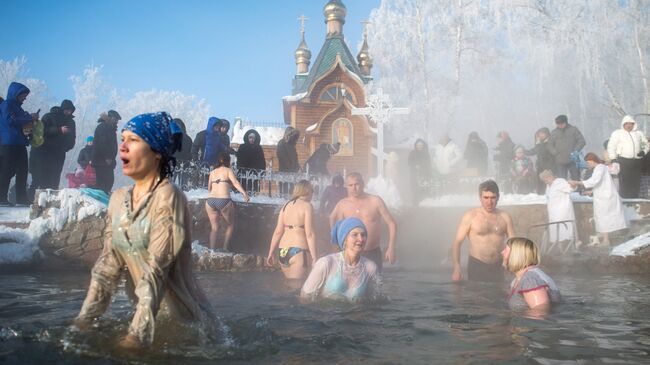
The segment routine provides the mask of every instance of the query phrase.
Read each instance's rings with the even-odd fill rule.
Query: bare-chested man
[[[354,172],[347,175],[345,182],[348,196],[340,201],[335,207],[329,217],[330,227],[333,227],[338,220],[350,217],[356,217],[362,220],[366,227],[368,236],[362,255],[374,261],[380,271],[383,267],[382,262],[384,259],[392,264],[396,260],[395,253],[396,223],[387,208],[383,200],[378,196],[368,194],[364,192],[364,182],[363,177],[358,173]],[[381,239],[381,223],[382,219],[388,227],[389,237],[388,246],[383,256],[380,245]]]
[[[465,238],[469,238],[469,254],[467,268],[468,280],[488,282],[502,282],[504,278],[504,271],[502,265],[502,258],[500,253],[504,247],[504,243],[507,238],[514,237],[514,232],[512,219],[508,213],[496,208],[499,197],[499,188],[495,181],[489,180],[479,184],[479,196],[481,204],[481,208],[475,208],[465,213],[458,227],[455,239],[452,248],[453,263],[454,267],[452,277],[452,281],[459,281],[463,279],[460,256],[462,244]]]

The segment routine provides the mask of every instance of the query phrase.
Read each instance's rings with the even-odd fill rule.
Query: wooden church
[[[345,5],[339,0],[330,0],[323,9],[327,32],[324,44],[310,69],[311,53],[304,39],[304,26],[301,30],[301,41],[295,53],[297,71],[293,81],[292,96],[283,98],[284,121],[287,126],[291,126],[299,130],[301,135],[296,147],[301,166],[322,143],[333,144],[339,142],[341,146],[339,152],[332,156],[328,164],[329,173],[359,172],[367,178],[375,172],[375,158],[370,154],[371,147],[375,146],[376,136],[364,115],[352,115],[352,109],[365,107],[366,100],[364,85],[371,80],[372,59],[369,54],[367,40],[365,36],[362,48],[355,60],[344,39],[342,31],[347,11]]]

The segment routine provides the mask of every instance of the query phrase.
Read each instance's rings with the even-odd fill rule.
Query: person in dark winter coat
[[[278,159],[280,172],[297,172],[300,170],[300,166],[296,149],[296,144],[300,135],[300,131],[290,126],[285,129],[284,137],[277,143],[276,155]]]
[[[494,155],[494,160],[498,163],[497,174],[500,178],[505,178],[510,176],[510,168],[511,162],[515,156],[514,155],[514,150],[515,146],[507,132],[503,131],[498,133],[497,137],[499,140],[498,144],[494,151],[498,152]]]
[[[90,164],[91,164],[93,152],[93,136],[88,136],[86,139],[86,144],[80,151],[78,156],[77,161],[81,168],[84,169]]]
[[[182,120],[178,118],[172,120],[182,129],[183,137],[181,149],[176,152],[173,156],[176,159],[177,163],[183,166],[187,163],[189,163],[192,159],[193,140],[187,135],[186,126]]]
[[[29,143],[28,137],[34,124],[39,118],[38,112],[31,115],[21,108],[30,91],[25,85],[13,81],[9,86],[5,101],[0,104],[0,156],[2,156],[0,170],[0,206],[11,206],[7,198],[11,178],[16,177],[16,204],[23,205],[29,205],[26,184],[28,172],[28,164],[27,147]]]
[[[36,147],[32,147],[30,155],[30,170],[32,174],[32,182],[29,193],[32,198],[36,189],[58,189],[66,153],[74,147],[76,139],[76,125],[74,119],[74,115],[75,107],[71,101],[66,99],[58,106],[52,107],[49,113],[45,114],[42,119],[44,140],[41,146]]]
[[[554,157],[549,147],[549,140],[550,132],[548,128],[544,127],[538,130],[535,134],[535,139],[536,143],[535,147],[529,150],[525,150],[525,154],[529,156],[536,155],[535,170],[536,190],[539,195],[544,195],[546,191],[546,183],[539,178],[540,175],[543,171],[548,170],[555,173],[555,166],[556,168]]]
[[[201,130],[203,131],[198,132],[193,142],[191,152],[193,160],[200,164],[203,160],[205,154],[205,150],[206,130]]]
[[[174,177],[174,181],[179,184],[182,190],[187,190],[193,187],[190,181],[192,181],[193,172],[191,168],[193,143],[192,139],[187,134],[186,127],[183,121],[178,118],[172,120],[182,129],[182,144],[180,149],[174,153],[173,157],[176,159],[176,165],[180,168],[180,172]]]
[[[204,151],[203,162],[209,166],[214,166],[217,162],[217,158],[220,153],[225,150],[224,141],[221,132],[222,120],[215,117],[210,117],[208,123],[206,130],[205,147]]]
[[[261,177],[262,172],[266,169],[266,162],[263,150],[260,144],[261,138],[258,132],[254,129],[250,129],[244,134],[243,143],[239,147],[236,153],[237,161],[238,174],[261,174],[257,177]],[[255,192],[259,192],[259,180],[247,179],[241,176],[240,181],[245,190]]]
[[[94,135],[94,143],[92,163],[96,174],[96,188],[102,190],[109,195],[114,183],[114,170],[116,166],[116,158],[118,150],[117,131],[117,125],[121,117],[115,110],[109,110],[109,112],[100,116]]]
[[[327,168],[327,164],[332,155],[337,153],[340,147],[340,143],[338,141],[335,145],[330,144],[322,143],[319,147],[308,159],[305,163],[304,170],[309,172],[310,174],[319,175],[328,175],[329,177],[329,172]]]
[[[425,195],[427,191],[426,187],[423,187],[421,183],[429,181],[432,177],[432,167],[428,144],[422,139],[417,139],[414,145],[414,149],[409,153],[408,160],[409,172],[411,187],[413,204],[418,205]]]
[[[579,171],[576,165],[571,159],[571,153],[582,150],[586,143],[582,133],[575,126],[568,124],[568,119],[566,115],[560,115],[555,118],[556,128],[551,133],[549,143],[549,148],[555,159],[555,168],[556,176],[560,178],[569,178],[573,180],[580,180],[580,176]]]
[[[488,148],[486,144],[479,136],[477,132],[474,131],[469,134],[463,157],[466,159],[467,163],[466,167],[475,171],[478,176],[483,176],[487,173],[488,155]]]
[[[230,123],[228,120],[224,119],[218,119],[221,121],[220,134],[221,132],[222,144],[224,145],[226,152],[227,150],[230,155],[237,153],[236,152],[231,146],[230,135],[229,137],[228,132],[230,127]]]

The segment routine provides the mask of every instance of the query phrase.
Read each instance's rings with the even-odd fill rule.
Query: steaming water
[[[337,303],[303,306],[296,300],[296,290],[287,287],[278,273],[202,273],[199,278],[215,308],[225,322],[226,339],[198,344],[178,330],[157,331],[157,346],[136,355],[120,353],[112,346],[126,331],[131,308],[124,295],[119,295],[98,327],[86,334],[71,332],[66,326],[80,308],[89,278],[89,272],[0,274],[0,363],[40,364],[47,363],[65,364],[76,363],[101,364],[118,363],[157,364],[262,363],[266,364],[339,363],[426,364],[431,363],[536,363],[549,364],[571,360],[583,363],[648,363],[650,346],[650,278],[641,276],[555,277],[563,292],[565,301],[544,321],[530,319],[520,314],[514,314],[505,308],[505,287],[497,285],[450,284],[448,272],[389,269],[385,274],[384,290],[391,300],[366,306],[356,306]]]

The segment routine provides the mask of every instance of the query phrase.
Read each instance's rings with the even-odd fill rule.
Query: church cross
[[[372,148],[371,151],[377,158],[377,162],[378,176],[384,177],[384,160],[388,159],[384,149],[384,125],[390,122],[392,115],[404,115],[409,113],[409,108],[394,107],[390,101],[389,95],[383,93],[380,87],[375,94],[369,95],[367,99],[365,108],[352,108],[351,115],[364,115],[374,121],[377,126],[376,130],[377,136],[377,149]]]
[[[304,33],[305,27],[305,23],[309,18],[303,15],[302,15],[296,19],[298,19],[300,21],[301,25],[300,31]]]

